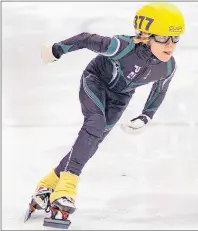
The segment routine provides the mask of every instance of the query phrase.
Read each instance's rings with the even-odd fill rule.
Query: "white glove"
[[[44,63],[47,63],[45,64],[59,60],[53,55],[52,50],[52,46],[42,46],[41,49],[41,57]]]
[[[121,129],[127,133],[129,134],[133,134],[140,133],[140,129],[141,131],[144,126],[145,128],[145,124],[146,126],[147,124],[151,119],[146,115],[143,114],[123,124],[121,124]]]

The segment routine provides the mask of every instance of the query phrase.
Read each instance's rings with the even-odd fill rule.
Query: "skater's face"
[[[152,52],[160,61],[165,62],[169,61],[169,60],[173,54],[175,50],[176,46],[176,43],[173,43],[172,39],[170,37],[166,43],[161,43],[154,40],[156,39],[152,38],[150,40],[150,47]]]

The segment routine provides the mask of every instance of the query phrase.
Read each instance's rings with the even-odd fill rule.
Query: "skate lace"
[[[49,196],[51,196],[47,193],[45,194],[40,195],[40,197],[44,202],[45,203],[47,204],[45,211],[47,213],[51,212],[50,211],[50,205]]]

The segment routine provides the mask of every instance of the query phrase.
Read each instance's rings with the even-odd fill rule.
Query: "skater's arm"
[[[147,100],[144,108],[142,114],[144,114],[148,116],[152,119],[154,115],[163,101],[167,92],[170,83],[174,75],[176,69],[175,65],[174,68],[170,75],[165,78],[166,79],[160,80],[154,83],[150,93]]]
[[[82,33],[75,36],[59,42],[58,43],[54,43],[52,49],[53,54],[56,58],[60,58],[63,54],[85,48],[95,52],[100,53],[106,56],[111,56],[115,55],[118,51],[120,47],[120,40],[115,36],[111,38],[112,37],[105,37],[95,34],[86,33]]]

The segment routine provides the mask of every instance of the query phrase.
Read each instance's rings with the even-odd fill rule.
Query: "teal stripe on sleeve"
[[[118,38],[117,40],[116,37],[113,37],[111,40],[111,42],[106,52],[102,53],[105,55],[109,55],[109,56],[114,54],[118,48],[119,44]]]
[[[61,43],[58,43],[56,44],[60,45],[64,52],[65,53],[67,53],[69,50],[73,45],[66,45],[60,42]]]
[[[128,46],[123,50],[116,56],[111,59],[116,60],[118,60],[125,56],[127,54],[133,49],[135,45],[133,41],[131,40]]]

